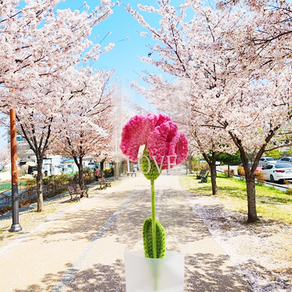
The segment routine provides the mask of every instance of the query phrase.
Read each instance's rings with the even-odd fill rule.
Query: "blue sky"
[[[130,88],[130,81],[137,80],[141,85],[142,82],[139,76],[144,70],[159,73],[163,75],[163,72],[158,72],[157,69],[141,61],[139,57],[146,56],[151,50],[146,46],[153,41],[148,37],[145,38],[140,36],[140,32],[143,31],[143,27],[126,11],[124,5],[114,7],[114,13],[105,20],[93,28],[91,39],[94,43],[98,43],[106,36],[102,43],[103,47],[112,42],[116,43],[114,49],[107,53],[102,54],[99,59],[91,66],[97,69],[106,69],[108,70],[115,69],[115,76],[122,88],[122,93],[129,95],[132,100],[149,110],[151,109],[144,98],[136,93],[136,91]],[[60,9],[68,8],[81,10],[85,0],[65,0],[56,7]],[[138,4],[156,6],[156,0],[126,0],[125,5],[129,4],[136,9]],[[148,14],[145,18],[157,26],[159,19],[155,14]],[[2,137],[4,129],[0,127],[0,149],[7,146],[6,137]],[[100,4],[100,1],[92,0],[88,0],[87,3],[91,9]],[[172,0],[171,4],[177,8],[184,0]],[[112,33],[108,35],[109,31]]]
[[[102,41],[102,45],[105,46],[111,42],[117,43],[114,49],[107,53],[102,54],[98,60],[91,66],[97,69],[106,69],[108,70],[115,69],[115,76],[122,88],[122,93],[127,95],[141,106],[151,111],[151,109],[144,98],[136,93],[136,91],[130,88],[130,82],[136,80],[139,84],[143,85],[139,76],[143,71],[154,72],[162,75],[166,77],[164,73],[159,71],[154,67],[147,64],[141,61],[139,57],[146,56],[150,51],[147,45],[154,42],[148,37],[141,37],[139,33],[145,29],[126,11],[123,4],[114,8],[114,13],[105,20],[99,24],[93,29],[91,39],[94,43],[98,43]],[[68,8],[81,10],[85,0],[65,0],[56,7],[60,9]],[[130,4],[135,9],[137,9],[137,4],[157,6],[156,0],[125,0],[124,4],[126,5]],[[154,13],[145,15],[145,19],[150,22],[152,26],[158,26],[159,19]],[[100,0],[88,0],[87,3],[91,9],[100,4]],[[0,128],[0,148],[6,147],[7,143],[5,139],[1,138],[4,130]],[[185,2],[182,0],[172,0],[170,4],[176,7]],[[167,78],[173,79],[171,76]]]
[[[124,94],[128,94],[134,100],[142,106],[147,107],[147,102],[133,90],[129,87],[130,81],[134,80],[141,81],[139,75],[146,69],[149,73],[154,71],[163,74],[163,72],[158,72],[157,69],[141,61],[139,57],[146,56],[150,51],[147,45],[154,42],[148,37],[145,38],[140,36],[140,32],[143,31],[143,27],[126,11],[124,5],[114,7],[114,13],[101,23],[94,28],[91,39],[93,42],[98,43],[106,36],[106,38],[102,41],[102,45],[112,42],[116,43],[116,45],[112,51],[101,55],[98,61],[93,64],[93,67],[100,69],[115,69],[115,75],[122,86]],[[59,5],[62,8],[69,7],[72,9],[79,9],[83,4],[83,0],[67,0]],[[130,4],[133,8],[137,8],[137,4],[150,5],[156,6],[156,0],[132,0],[124,3],[125,5]],[[145,18],[155,25],[157,26],[159,19],[155,14],[148,14]],[[91,8],[100,3],[99,1],[90,0],[86,2]],[[181,0],[174,0],[170,3],[176,7],[184,1]],[[111,34],[107,35],[109,31]]]

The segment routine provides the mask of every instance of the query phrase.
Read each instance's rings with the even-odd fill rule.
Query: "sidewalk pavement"
[[[131,250],[143,250],[142,235],[142,226],[145,218],[151,216],[150,199],[150,183],[142,175],[125,179],[118,185],[99,192],[95,186],[91,189],[89,199],[85,198],[57,214],[54,218],[40,224],[31,232],[13,241],[0,249],[0,292],[49,291],[102,291],[106,292],[115,291],[125,291],[125,282],[123,252]],[[155,182],[156,194],[157,217],[165,229],[167,250],[178,251],[185,254],[185,284],[184,291],[204,292],[211,291],[228,292],[251,291],[223,250],[214,239],[202,221],[192,209],[189,202],[188,193],[182,190],[179,184],[179,175],[172,170],[171,175],[162,174]]]

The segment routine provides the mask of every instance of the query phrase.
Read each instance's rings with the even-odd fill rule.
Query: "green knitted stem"
[[[144,175],[147,179],[151,181],[151,217],[147,218],[144,223],[143,228],[143,240],[145,256],[147,258],[164,258],[166,249],[165,242],[165,231],[161,224],[156,220],[155,199],[155,194],[154,181],[159,177],[161,173],[157,168],[155,162],[150,158],[149,153],[146,147],[145,147],[142,158],[141,163],[141,169]],[[148,173],[149,166],[150,162],[150,169]]]
[[[153,258],[157,258],[156,245],[156,220],[155,199],[155,195],[154,180],[151,180],[151,200],[152,218],[152,244],[153,254]]]
[[[155,211],[155,196],[154,181],[151,181],[151,199],[152,213],[152,217],[147,218],[144,222],[143,229],[143,240],[145,256],[147,258],[164,258],[166,249],[165,238],[165,230],[156,218]]]

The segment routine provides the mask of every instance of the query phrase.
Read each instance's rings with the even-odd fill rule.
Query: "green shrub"
[[[23,176],[27,173],[28,169],[28,166],[24,165],[25,166],[18,167],[17,171],[18,175],[18,177],[22,177]]]
[[[229,175],[232,177],[233,177],[235,173],[234,174],[234,169],[230,169],[229,171]],[[228,176],[228,169],[225,169],[224,172],[224,174],[227,178]]]
[[[34,178],[30,178],[28,179],[24,182],[24,186],[28,188],[32,188],[32,187],[36,186],[36,179]]]
[[[199,171],[204,170],[209,170],[209,166],[208,163],[200,163],[200,166]]]
[[[88,167],[84,169],[84,178],[87,182],[88,181],[92,178],[94,177],[94,170],[90,168],[89,169]]]
[[[113,176],[114,175],[113,170],[113,168],[106,168],[105,170],[104,168],[104,173],[103,173],[105,178],[108,177]]]
[[[256,169],[254,176],[255,174],[255,177],[258,183],[259,182],[260,184],[264,184],[266,180],[264,173],[261,171],[257,171]]]
[[[238,171],[238,175],[243,176],[245,176],[245,171],[243,166],[238,166],[237,171]]]
[[[192,163],[192,170],[193,172],[197,172],[200,171],[200,165],[198,163],[194,163],[193,165]]]
[[[51,176],[47,176],[43,178],[43,184],[46,185],[50,184],[54,179],[54,177],[52,174]]]
[[[57,175],[51,176],[52,178],[50,182],[49,181],[49,185],[53,186],[54,188],[58,188],[68,183],[68,178],[66,174],[60,174],[62,175]]]

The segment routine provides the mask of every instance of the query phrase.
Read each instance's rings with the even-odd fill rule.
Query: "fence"
[[[19,202],[20,207],[33,203],[37,201],[37,190],[36,186],[31,187],[27,187],[19,184],[18,190]],[[68,187],[72,182],[72,181],[64,183],[56,184],[46,184],[48,185],[43,184],[43,198],[46,199],[57,195],[63,193],[61,192],[67,191]],[[0,214],[4,213],[11,209],[11,190],[7,190],[0,193]],[[84,184],[87,185],[91,183],[95,180],[95,176],[91,177],[85,176],[84,180]],[[75,176],[73,183],[77,183]]]

